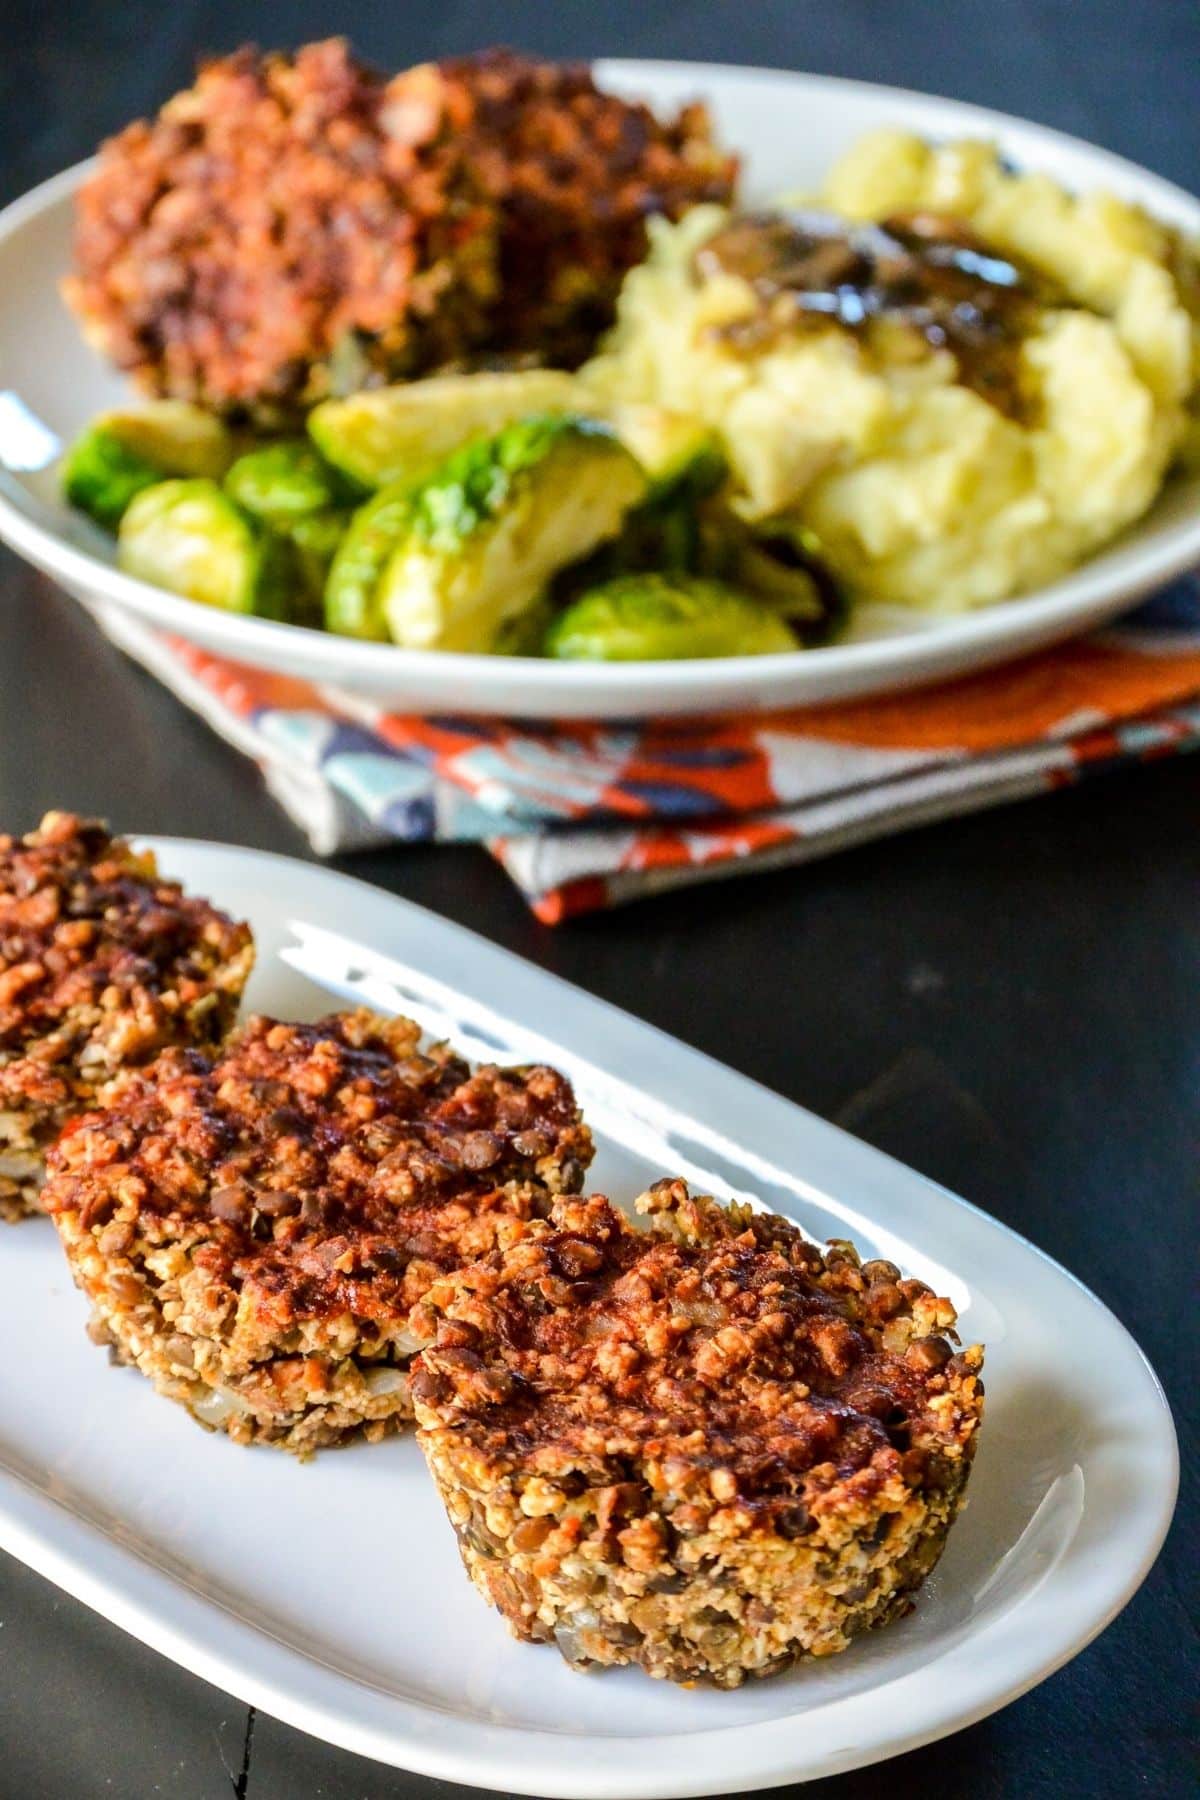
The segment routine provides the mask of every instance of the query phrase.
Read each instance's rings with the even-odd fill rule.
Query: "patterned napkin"
[[[918,692],[797,711],[711,721],[577,725],[394,715],[354,696],[224,661],[111,609],[100,617],[109,636],[260,766],[269,789],[322,855],[394,842],[479,840],[503,864],[539,918],[548,923],[684,884],[803,861],[907,827],[1061,787],[1131,759],[1145,760],[1200,747],[1200,575],[1173,584],[1116,626],[998,669]]]

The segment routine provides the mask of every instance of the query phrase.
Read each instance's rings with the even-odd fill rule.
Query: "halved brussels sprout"
[[[410,483],[403,481],[388,485],[354,513],[331,564],[324,595],[325,625],[333,632],[375,641],[388,641],[389,633],[380,598],[380,580],[387,561],[409,525],[413,503],[413,492]]]
[[[403,478],[411,484],[424,480],[446,457],[474,436],[493,434],[522,416],[580,409],[580,387],[572,376],[556,370],[528,370],[437,376],[323,402],[309,415],[308,428],[314,442],[328,462],[370,490]]]
[[[498,629],[492,647],[492,654],[517,657],[542,657],[546,634],[555,616],[554,606],[548,592],[535,599],[524,611],[504,621]]]
[[[118,564],[127,573],[206,605],[277,619],[286,618],[294,573],[288,545],[242,511],[212,479],[179,479],[159,483],[136,495],[125,512],[118,535]]]
[[[798,641],[778,613],[723,583],[694,576],[642,573],[622,576],[580,595],[553,623],[545,641],[545,654],[564,660],[628,661],[749,656],[799,649]]]
[[[592,420],[560,415],[524,419],[455,453],[411,498],[411,509],[382,574],[375,605],[395,642],[414,648],[482,652],[492,650],[501,628],[537,600],[556,571],[583,557],[618,531],[625,514],[644,497],[646,481],[639,464],[609,429]]]
[[[349,525],[351,488],[344,476],[330,467],[306,439],[294,439],[263,445],[240,456],[225,475],[224,488],[235,503],[290,545],[295,576],[294,613],[298,623],[323,624],[325,586],[333,559]]]
[[[163,481],[163,472],[153,467],[114,436],[92,427],[71,446],[63,466],[61,479],[64,496],[70,504],[87,514],[106,530],[115,533],[129,504],[138,493]]]
[[[284,534],[292,549],[297,583],[297,602],[303,614],[302,622],[320,626],[324,624],[325,592],[332,563],[348,529],[351,515],[346,509],[332,509],[298,518]]]
[[[346,503],[352,497],[343,478],[331,468],[307,440],[297,439],[263,445],[244,454],[233,463],[224,477],[224,488],[241,508],[277,528],[287,528],[300,519]]]
[[[689,417],[653,405],[629,404],[614,408],[605,418],[642,465],[649,479],[645,500],[628,514],[617,539],[601,548],[585,567],[569,572],[568,592],[579,592],[625,573],[646,570],[674,573],[707,573],[703,551],[704,515],[725,475],[726,465],[716,433]]]
[[[555,585],[557,598],[564,601],[621,575],[645,571],[684,575],[705,572],[703,556],[703,533],[701,511],[687,498],[660,504],[648,503],[632,509],[623,522],[618,536],[604,543],[583,562],[567,568]]]
[[[749,529],[731,530],[727,566],[731,580],[783,616],[808,644],[825,640],[843,618],[846,606],[844,596],[820,559],[819,546],[805,529],[780,521]]]
[[[233,438],[222,422],[198,407],[180,401],[159,401],[132,412],[114,411],[98,416],[69,449],[60,474],[65,498],[110,531],[115,531],[127,506],[137,493],[171,476],[220,478],[233,457]]]

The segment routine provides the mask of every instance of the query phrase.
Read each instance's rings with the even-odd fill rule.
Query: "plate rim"
[[[765,656],[705,659],[698,675],[696,662],[559,665],[544,659],[504,657],[505,685],[493,656],[444,653],[432,669],[429,652],[339,638],[337,676],[375,691],[430,686],[430,706],[445,711],[453,688],[483,698],[484,710],[513,711],[513,698],[487,699],[488,690],[519,681],[538,716],[551,716],[556,701],[570,717],[641,715],[656,710],[695,714],[745,703],[746,690],[809,675],[812,689],[848,684],[846,693],[888,692],[987,666],[1113,618],[1147,593],[1200,564],[1200,508],[1194,515],[1153,528],[1137,550],[1137,569],[1121,576],[1104,571],[1104,558],[1122,547],[1122,536],[1056,581],[1012,600],[931,621],[902,635]],[[0,537],[44,572],[111,605],[227,656],[253,663],[257,657],[319,681],[330,635],[307,627],[233,614],[197,619],[197,604],[159,590],[67,541],[53,524],[42,522],[0,490]],[[1158,195],[1162,207],[1200,233],[1200,199],[1155,172],[1080,138],[1002,111],[916,90],[813,73],[716,62],[599,58],[594,64],[603,79],[630,86],[659,76],[702,86],[717,79],[809,86],[948,111],[968,129],[1020,134],[1095,164],[1098,171]],[[87,159],[47,179],[0,210],[0,248],[21,228],[65,202],[94,159]],[[807,698],[768,700],[757,705],[821,705],[829,696],[816,691]],[[686,696],[700,682],[704,693],[691,702]]]
[[[0,1546],[162,1654],[246,1703],[352,1751],[436,1778],[570,1800],[659,1800],[777,1786],[868,1765],[940,1738],[984,1718],[1045,1679],[1093,1640],[1130,1599],[1152,1566],[1171,1522],[1178,1482],[1178,1447],[1169,1404],[1151,1364],[1123,1324],[1085,1284],[1027,1239],[974,1205],[757,1082],[643,1020],[458,924],[359,878],[281,854],[209,840],[134,834],[163,857],[233,858],[249,879],[292,872],[292,883],[262,880],[263,899],[287,918],[298,875],[338,892],[348,886],[399,922],[415,919],[439,940],[482,947],[499,977],[508,974],[549,992],[559,990],[640,1036],[669,1043],[688,1070],[738,1086],[757,1100],[799,1115],[818,1146],[854,1155],[864,1170],[902,1181],[953,1223],[961,1211],[1016,1244],[1096,1311],[1128,1358],[1128,1380],[1140,1383],[1138,1425],[1144,1439],[1153,1442],[1160,1479],[1156,1494],[1139,1494],[1139,1543],[1081,1629],[1040,1636],[1041,1651],[997,1686],[974,1669],[974,1692],[966,1704],[941,1701],[918,1711],[900,1709],[908,1724],[865,1746],[852,1730],[841,1747],[797,1765],[796,1715],[705,1728],[694,1734],[706,1753],[686,1766],[680,1750],[688,1737],[647,1733],[623,1740],[447,1716],[430,1704],[383,1692],[319,1662],[212,1600],[40,1490],[11,1467],[0,1468]],[[880,1687],[824,1703],[812,1714],[856,1713],[920,1678],[955,1649],[937,1652],[931,1663]],[[964,1640],[1003,1649],[1020,1616],[1056,1577],[1057,1562],[1038,1588]],[[346,935],[369,944],[374,925],[356,920]],[[602,1745],[588,1767],[580,1768],[579,1747]],[[971,1659],[959,1656],[955,1672],[970,1671]],[[391,1725],[378,1718],[380,1699]]]

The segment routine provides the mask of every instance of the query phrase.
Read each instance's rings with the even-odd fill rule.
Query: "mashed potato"
[[[1045,284],[1014,349],[1022,404],[1008,408],[981,393],[953,354],[881,319],[867,333],[805,317],[801,327],[753,335],[762,297],[742,274],[696,265],[696,254],[730,223],[728,213],[699,207],[675,225],[656,225],[650,259],[626,278],[615,329],[585,374],[607,401],[648,401],[700,417],[722,432],[739,509],[750,519],[784,517],[815,533],[829,565],[854,598],[950,613],[993,602],[1058,577],[1144,512],[1195,431],[1194,403],[1200,376],[1200,310],[1195,259],[1174,236],[1134,207],[1106,195],[1072,196],[1043,176],[1011,174],[987,144],[968,142],[938,147],[890,130],[863,139],[833,170],[818,204],[852,222],[931,216],[962,222],[976,240]]]

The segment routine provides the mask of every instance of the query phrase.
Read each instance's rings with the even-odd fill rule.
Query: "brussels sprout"
[[[300,622],[316,625],[324,625],[324,598],[331,566],[348,528],[351,515],[346,509],[331,509],[302,516],[294,521],[284,534],[292,549],[297,585],[297,613]]]
[[[556,598],[561,602],[624,574],[648,571],[675,574],[707,573],[703,565],[701,523],[697,509],[688,499],[663,505],[646,504],[633,509],[625,519],[618,535],[585,560],[566,568],[555,583]]]
[[[564,585],[569,596],[625,573],[647,570],[675,573],[707,573],[703,552],[703,514],[711,496],[724,480],[726,465],[716,436],[710,429],[686,416],[649,405],[631,404],[618,407],[608,415],[608,422],[642,465],[650,482],[645,500],[628,515],[617,538],[600,549],[584,567],[570,571]]]
[[[552,657],[573,660],[630,661],[759,655],[798,649],[798,641],[778,614],[735,589],[717,581],[696,577],[644,573],[622,576],[582,594],[555,621],[546,637],[545,653]]]
[[[160,471],[171,476],[219,479],[235,455],[235,441],[228,427],[220,419],[198,406],[175,400],[153,401],[133,411],[106,413],[93,422],[93,428],[106,430]]]
[[[333,559],[349,524],[350,483],[327,464],[308,441],[299,439],[264,445],[241,456],[226,473],[223,487],[233,501],[291,547],[295,575],[294,612],[298,623],[323,623],[325,586]]]
[[[555,571],[587,554],[618,531],[625,513],[645,496],[645,477],[638,463],[608,428],[589,420],[563,415],[526,418],[457,452],[411,497],[409,513],[382,574],[375,603],[395,642],[415,648],[472,651],[491,651],[502,626],[525,611],[539,597]]]
[[[718,435],[708,426],[688,416],[651,405],[630,403],[616,407],[609,416],[613,429],[641,463],[650,481],[645,506],[653,507],[684,492],[695,501],[718,488],[725,476],[726,464]]]
[[[410,484],[401,480],[384,488],[352,515],[347,531],[334,556],[325,589],[324,606],[326,628],[337,633],[377,641],[388,641],[389,633],[380,598],[380,580],[389,558],[409,525],[413,503],[413,492]]]
[[[68,502],[91,517],[106,530],[115,532],[127,507],[138,493],[162,481],[163,475],[109,432],[93,427],[77,440],[68,453],[62,472],[62,488]]]
[[[520,417],[579,408],[580,388],[572,376],[552,369],[437,376],[320,403],[308,417],[308,432],[327,461],[366,488],[374,490],[401,478],[413,484],[428,476],[449,454],[476,436],[495,433]]]
[[[544,593],[536,599],[523,611],[504,621],[499,627],[492,645],[492,652],[498,655],[522,657],[542,657],[546,634],[555,616],[554,608],[549,594]]]
[[[76,441],[65,458],[61,478],[65,498],[108,530],[115,531],[127,506],[137,493],[163,480],[166,476],[219,478],[233,455],[233,441],[225,425],[198,407],[176,401],[161,401],[132,412],[112,412],[99,416]]]
[[[287,545],[236,506],[215,481],[201,478],[168,480],[137,494],[122,517],[118,539],[118,565],[131,575],[204,604],[277,619],[285,618],[293,571]]]
[[[807,643],[825,640],[845,616],[846,601],[819,557],[819,548],[808,532],[781,522],[752,530],[731,531],[727,567],[732,580],[786,619]]]
[[[343,477],[327,465],[315,449],[302,438],[269,444],[245,453],[234,462],[224,477],[225,490],[241,508],[276,528],[286,530],[299,519],[331,509],[353,498]]]

